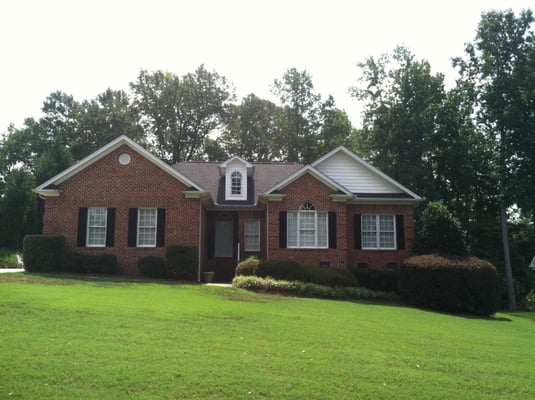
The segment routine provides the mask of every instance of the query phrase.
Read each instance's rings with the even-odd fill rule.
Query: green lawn
[[[0,399],[403,399],[535,399],[534,361],[535,357],[535,322],[524,316],[498,314],[496,319],[483,319],[443,314],[393,305],[364,302],[335,301],[259,295],[238,289],[189,285],[22,274],[0,274]]]

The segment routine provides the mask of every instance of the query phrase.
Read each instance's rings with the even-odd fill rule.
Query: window
[[[396,249],[396,244],[395,219],[395,215],[362,215],[362,249]]]
[[[239,171],[234,171],[231,175],[231,194],[234,195],[241,195],[242,193],[242,175]]]
[[[87,208],[87,223],[86,246],[91,247],[106,247],[106,237],[107,215],[107,208]]]
[[[328,248],[328,212],[318,212],[313,204],[309,202],[305,202],[300,206],[298,211],[287,213],[287,246],[295,248]]]
[[[260,251],[260,220],[256,219],[249,219],[245,221],[245,240],[244,251]]]
[[[142,247],[156,247],[157,220],[157,208],[138,208],[137,241],[137,246]]]

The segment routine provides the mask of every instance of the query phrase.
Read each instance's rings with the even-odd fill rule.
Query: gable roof
[[[359,199],[405,199],[415,201],[422,201],[421,197],[370,164],[343,146],[339,146],[310,165],[332,179],[345,187]]]
[[[173,168],[157,157],[152,154],[129,138],[124,135],[122,135],[101,148],[50,179],[35,188],[34,192],[44,196],[56,196],[59,192],[59,184],[65,181],[104,157],[123,145],[127,146],[132,150],[136,152],[163,170],[176,179],[192,189],[198,191],[203,191],[202,187],[198,185],[190,179]]]

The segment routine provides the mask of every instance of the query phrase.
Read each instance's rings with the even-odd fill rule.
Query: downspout
[[[201,261],[202,255],[202,237],[203,239],[202,230],[202,203],[200,199],[199,200],[199,236],[198,241],[199,239],[198,252],[198,282],[201,282],[201,265],[202,259]]]

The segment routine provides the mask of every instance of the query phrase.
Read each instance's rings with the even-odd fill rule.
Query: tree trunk
[[[509,240],[508,228],[507,213],[506,207],[504,202],[502,201],[500,208],[501,210],[501,226],[502,238],[504,257],[506,278],[508,297],[508,303],[509,311],[513,311],[516,310],[516,302],[514,286],[514,280],[512,272],[512,268],[510,255]]]

